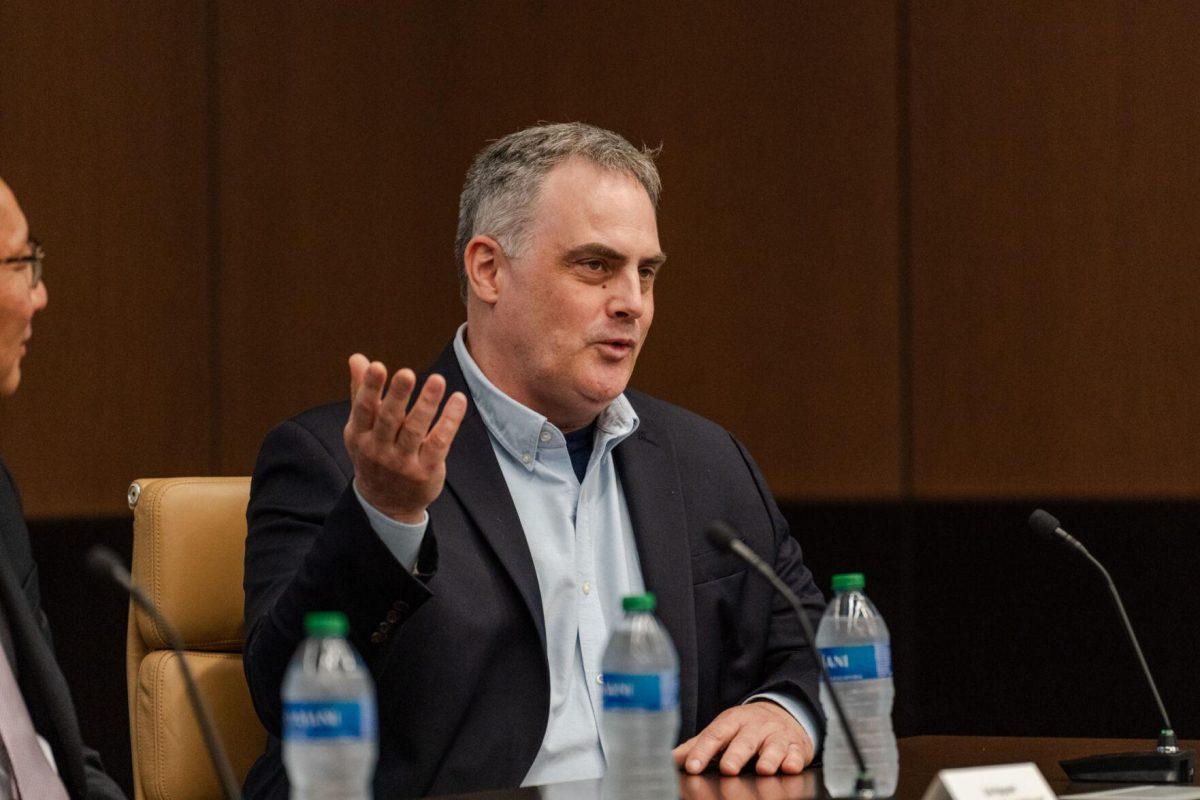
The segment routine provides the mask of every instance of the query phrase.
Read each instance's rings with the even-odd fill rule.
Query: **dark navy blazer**
[[[351,641],[363,655],[378,685],[380,752],[374,793],[381,798],[456,793],[520,785],[540,748],[548,719],[549,687],[542,608],[533,560],[483,422],[471,403],[448,457],[446,488],[429,508],[430,522],[414,576],[401,567],[373,531],[349,484],[353,471],[341,437],[350,406],[345,402],[311,409],[275,427],[262,446],[252,482],[245,567],[246,619],[245,669],[255,707],[272,737],[246,781],[247,798],[285,798],[288,790],[280,758],[281,683],[288,661],[300,642],[303,614],[315,610],[342,610],[349,616]],[[712,549],[703,532],[712,519],[725,519],[800,595],[815,625],[825,604],[758,469],[742,445],[717,425],[677,407],[632,390],[626,393],[641,420],[639,429],[613,451],[632,521],[645,585],[658,596],[658,612],[679,651],[681,666],[681,740],[691,737],[723,710],[760,691],[783,691],[806,703],[820,719],[816,663],[788,606],[738,558]],[[431,369],[445,376],[450,391],[469,393],[451,346]]]

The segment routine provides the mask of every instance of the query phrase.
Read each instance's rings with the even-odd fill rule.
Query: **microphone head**
[[[738,539],[737,533],[733,527],[727,523],[721,520],[714,520],[707,527],[705,531],[708,541],[717,548],[721,550],[727,550],[733,541]]]
[[[1043,509],[1036,509],[1029,518],[1028,523],[1034,532],[1049,539],[1058,539],[1057,531],[1061,526],[1059,520]]]

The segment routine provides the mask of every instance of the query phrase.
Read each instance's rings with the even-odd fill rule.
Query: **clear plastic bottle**
[[[293,800],[366,800],[372,796],[371,785],[377,757],[377,715],[374,686],[368,670],[345,637],[348,627],[346,616],[339,612],[318,612],[305,615],[306,638],[290,662],[283,685],[283,734],[282,753]]]
[[[676,800],[679,795],[679,779],[672,755],[679,728],[679,665],[677,653],[666,631],[653,614],[656,604],[655,595],[648,594],[625,596],[621,602],[625,616],[610,638],[602,660],[604,686],[603,725],[607,770],[601,786],[604,800]]]
[[[874,781],[876,796],[886,797],[894,794],[898,776],[898,754],[891,716],[894,694],[891,665],[890,635],[883,618],[863,592],[866,578],[860,573],[834,575],[832,582],[834,597],[827,607],[819,626],[816,641],[847,717]],[[855,759],[830,701],[826,687],[821,685],[821,699],[827,720],[822,770],[827,793],[833,797],[853,797],[858,773]]]

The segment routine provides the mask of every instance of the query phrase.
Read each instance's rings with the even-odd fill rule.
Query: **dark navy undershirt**
[[[580,483],[583,481],[593,448],[595,424],[594,422],[586,427],[564,435],[574,471]]]

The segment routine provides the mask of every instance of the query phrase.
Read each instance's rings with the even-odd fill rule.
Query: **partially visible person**
[[[55,657],[47,618],[41,609],[38,576],[19,496],[8,468],[0,460],[0,639],[5,655],[0,661],[0,799],[44,800],[125,798],[123,792],[104,771],[98,754],[84,745],[67,684]],[[7,397],[17,392],[21,378],[21,361],[26,354],[34,315],[46,306],[48,297],[42,277],[42,247],[29,236],[28,224],[10,187],[0,178],[0,395]]]

